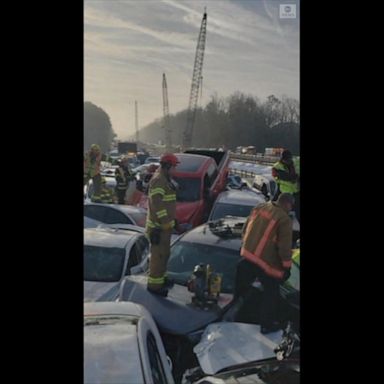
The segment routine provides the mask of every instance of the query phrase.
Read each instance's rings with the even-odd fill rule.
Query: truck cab
[[[177,182],[178,186],[176,193],[176,218],[179,224],[180,230],[183,232],[199,225],[206,221],[209,215],[213,204],[218,194],[225,189],[228,175],[229,155],[228,151],[219,151],[208,149],[194,149],[181,153],[175,154],[180,162],[175,170],[173,178]],[[140,201],[139,205],[145,208],[148,207],[147,195]]]

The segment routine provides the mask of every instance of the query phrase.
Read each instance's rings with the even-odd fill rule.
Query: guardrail
[[[262,154],[251,155],[247,154],[239,154],[230,152],[230,159],[233,160],[237,160],[245,162],[251,162],[261,164],[266,164],[270,165],[273,164],[279,160],[279,157],[273,156],[265,156]]]

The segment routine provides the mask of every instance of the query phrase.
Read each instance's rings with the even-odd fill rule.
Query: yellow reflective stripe
[[[176,195],[174,194],[170,195],[165,195],[164,194],[163,201],[176,201]]]
[[[165,190],[162,188],[155,188],[150,190],[149,197],[151,197],[156,194],[159,194],[163,196],[165,194]]]
[[[151,277],[149,275],[148,279],[148,283],[151,284],[164,284],[165,278],[164,280],[164,276],[162,277],[157,278]]]
[[[156,211],[156,216],[159,218],[165,217],[167,216],[167,212],[165,209],[157,212]]]

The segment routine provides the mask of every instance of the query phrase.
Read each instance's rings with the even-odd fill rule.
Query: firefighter
[[[151,243],[151,253],[148,282],[147,287],[148,291],[163,296],[167,296],[166,279],[165,277],[167,264],[170,253],[170,243],[172,231],[175,225],[176,203],[176,192],[175,184],[171,178],[174,170],[179,162],[176,156],[170,153],[166,153],[160,159],[160,166],[151,179],[149,184],[148,199],[148,210],[146,226],[146,231]]]
[[[292,222],[288,214],[293,207],[294,199],[290,193],[282,193],[276,202],[269,202],[259,205],[253,209],[244,226],[243,233],[243,241],[240,254],[243,258],[238,264],[236,277],[235,298],[244,297],[246,293],[250,292],[250,287],[256,276],[264,287],[260,304],[259,318],[262,333],[267,333],[281,329],[278,320],[279,284],[289,279],[292,253],[291,249],[292,241]]]
[[[102,155],[101,151],[100,146],[96,144],[92,144],[89,151],[86,153],[84,161],[84,185],[86,185],[91,178],[93,180],[94,192],[95,197],[99,199],[101,187],[101,182],[100,167]]]
[[[98,195],[93,194],[91,198],[91,201],[97,203],[111,204],[114,202],[114,198],[113,193],[106,185],[106,179],[103,177],[101,177],[101,187],[100,194]]]
[[[299,181],[300,179],[293,160],[292,153],[286,149],[282,152],[280,160],[273,165],[272,170],[272,174],[278,186],[278,191],[275,195],[274,199],[275,201],[280,193],[290,193],[294,196],[295,200],[295,213],[298,220],[300,223],[300,188]]]
[[[125,200],[126,194],[129,184],[133,179],[128,163],[121,160],[118,160],[117,165],[118,163],[118,168],[116,168],[115,172],[116,186],[115,190],[118,202],[118,204],[125,204]]]

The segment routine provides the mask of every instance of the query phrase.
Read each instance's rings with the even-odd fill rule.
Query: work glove
[[[158,245],[160,242],[161,229],[156,227],[156,228],[151,229],[149,237],[151,245]]]
[[[173,228],[173,224],[172,221],[165,224],[162,224],[161,227],[161,229],[167,231],[165,230],[169,230]]]
[[[284,271],[284,275],[283,275],[282,279],[284,282],[288,280],[291,275],[291,272],[290,267],[289,269],[285,269]]]

